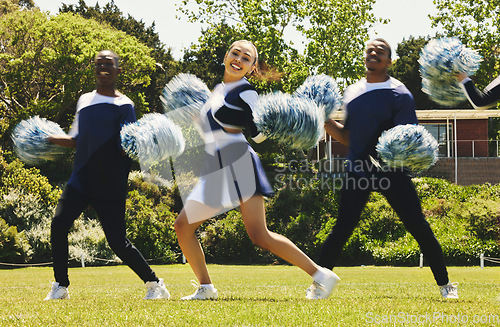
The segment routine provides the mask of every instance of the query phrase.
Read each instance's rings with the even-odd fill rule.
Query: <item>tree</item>
[[[375,0],[347,0],[343,1],[333,0],[308,0],[305,11],[301,16],[303,20],[309,23],[308,25],[302,24],[298,28],[308,40],[306,55],[306,63],[310,70],[319,73],[324,73],[339,78],[344,87],[353,82],[363,75],[365,70],[363,57],[365,44],[368,40],[368,31],[376,20],[371,10]]]
[[[498,37],[500,33],[500,17],[498,13],[500,10],[500,0],[433,0],[439,12],[435,16],[431,16],[433,26],[442,26],[448,36],[457,36],[467,46],[478,50],[484,59],[479,70],[476,74],[475,79],[478,86],[484,87],[499,75],[500,53],[499,45],[500,41]]]
[[[212,27],[217,26],[221,20],[234,27],[232,32],[236,32],[234,36],[239,38],[243,35],[255,43],[260,50],[262,59],[271,65],[279,67],[283,66],[287,59],[287,52],[289,45],[284,41],[283,36],[286,27],[293,23],[294,16],[290,14],[292,8],[297,7],[296,3],[303,1],[285,0],[272,1],[268,0],[263,1],[251,0],[226,0],[215,2],[208,0],[196,0],[195,2],[199,5],[198,10],[191,11],[186,5],[194,0],[183,0],[182,5],[178,9],[189,17],[190,21],[198,21],[203,23],[207,23]]]
[[[160,94],[165,84],[166,80],[170,80],[173,76],[179,72],[179,63],[173,59],[170,48],[165,48],[165,45],[162,43],[158,34],[155,30],[155,23],[153,22],[151,26],[147,26],[142,20],[138,21],[130,15],[126,17],[113,1],[109,2],[102,9],[97,2],[94,7],[87,6],[84,0],[79,0],[78,5],[73,5],[61,4],[60,13],[73,13],[88,19],[93,19],[103,24],[107,24],[136,38],[142,43],[152,49],[150,55],[156,62],[157,69],[150,72],[151,82],[144,91],[145,98],[150,111],[161,111],[161,103],[159,99]]]
[[[144,90],[150,83],[149,75],[155,68],[155,61],[149,56],[151,50],[132,37],[91,20],[67,13],[51,17],[36,9],[17,11],[4,15],[0,23],[0,113],[3,123],[7,122],[10,128],[20,120],[34,115],[38,115],[55,121],[65,128],[72,121],[78,96],[85,92],[92,90],[95,85],[93,73],[93,58],[98,51],[109,48],[116,51],[121,58],[121,65],[124,69],[119,79],[119,89],[131,97],[139,111],[145,110]]]
[[[0,0],[0,16],[6,14],[10,12],[16,11],[22,8],[29,9],[33,8],[34,4],[33,0]]]
[[[209,88],[213,89],[217,83],[221,82],[224,71],[223,60],[224,56],[234,37],[237,33],[234,29],[225,22],[221,23],[210,28],[202,30],[202,34],[199,39],[200,43],[192,45],[190,49],[186,49],[183,56],[182,69],[185,72],[189,72],[194,74],[206,83]]]
[[[322,0],[224,0],[215,2],[210,0],[184,0],[178,10],[186,15],[189,20],[208,23],[210,29],[216,30],[222,20],[232,28],[223,30],[232,34],[214,34],[211,43],[216,38],[235,40],[242,37],[254,42],[259,50],[260,58],[283,74],[282,84],[270,84],[267,89],[281,88],[287,92],[292,91],[311,73],[326,73],[347,82],[357,79],[363,74],[362,63],[364,43],[368,38],[368,29],[375,20],[374,15],[370,13],[374,0],[352,0],[346,1]],[[285,34],[291,28],[303,33],[308,43],[305,56],[301,55],[290,41],[285,41]],[[201,37],[199,48],[208,48],[209,44],[202,43],[207,40]],[[187,5],[192,3],[198,4],[195,10]]]
[[[193,73],[198,75],[200,71],[192,69],[201,69],[201,76],[212,78],[204,81],[211,85],[221,81],[223,70],[221,70],[222,60],[227,49],[232,42],[239,39],[247,39],[254,42],[259,52],[259,61],[265,63],[266,68],[271,66],[271,73],[275,69],[283,72],[293,49],[284,41],[283,34],[293,17],[286,12],[288,6],[292,7],[295,1],[282,0],[278,1],[244,1],[238,0],[233,2],[227,0],[215,2],[209,1],[196,1],[199,5],[198,10],[191,10],[186,5],[193,0],[184,0],[182,5],[178,9],[192,21],[208,23],[209,27],[203,31],[198,44],[193,46],[187,51],[184,58],[188,63],[187,68]],[[253,82],[260,91],[267,91],[283,88],[284,82],[271,81],[267,82],[255,80]],[[286,73],[283,80],[287,80]],[[207,68],[211,69],[208,75]]]

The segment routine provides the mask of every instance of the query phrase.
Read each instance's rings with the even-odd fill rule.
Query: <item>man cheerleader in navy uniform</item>
[[[116,89],[117,78],[121,71],[117,54],[109,50],[105,50],[98,53],[95,58],[95,66],[96,90],[82,95],[78,101],[75,118],[71,129],[67,136],[48,138],[51,143],[67,147],[76,147],[74,169],[65,189],[60,198],[51,226],[51,240],[55,281],[45,300],[69,299],[68,287],[70,283],[68,276],[68,233],[74,222],[86,207],[92,206],[96,211],[110,247],[122,261],[130,267],[145,283],[147,290],[146,299],[168,299],[170,296],[162,280],[157,277],[138,250],[126,237],[125,214],[125,204],[127,192],[127,182],[132,160],[125,156],[121,147],[119,134],[122,126],[136,120],[134,105],[131,100]],[[111,279],[104,282],[115,283]]]
[[[377,191],[384,195],[389,203],[403,222],[406,228],[417,241],[433,273],[443,298],[458,298],[456,283],[450,283],[441,248],[422,212],[419,199],[411,180],[405,171],[385,171],[379,168],[375,147],[382,132],[397,125],[418,124],[413,97],[402,83],[388,75],[388,69],[391,64],[391,48],[384,39],[376,39],[368,43],[365,55],[366,77],[345,90],[344,97],[344,105],[345,119],[343,125],[331,119],[325,125],[326,131],[333,137],[349,147],[346,168],[346,176],[341,193],[337,222],[322,247],[318,264],[325,267],[333,268],[344,245],[348,240],[359,221],[361,213],[372,191]]]

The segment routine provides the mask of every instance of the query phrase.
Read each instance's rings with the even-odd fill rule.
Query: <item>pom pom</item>
[[[325,121],[332,115],[332,113],[340,108],[342,104],[342,97],[335,80],[331,77],[324,74],[319,74],[321,75],[309,76],[301,86],[294,92],[294,96],[308,98],[316,102],[319,106],[323,106],[325,113]]]
[[[379,138],[376,146],[376,150],[381,159],[391,168],[406,168],[416,173],[426,170],[430,167],[437,161],[438,153],[438,144],[434,137],[421,125],[414,125],[409,124],[405,125],[399,125],[383,132]]]
[[[181,129],[163,114],[155,113],[144,115],[142,118],[135,122],[124,126],[120,133],[122,147],[127,155],[134,160],[138,161],[143,164],[149,164],[156,163],[171,157],[177,157],[184,151],[185,143]]]
[[[11,135],[15,152],[22,161],[30,165],[33,165],[47,161],[55,160],[67,151],[65,148],[51,143],[47,141],[48,136],[67,135],[57,123],[36,116],[25,120],[21,121],[14,129]]]
[[[309,99],[301,97],[293,97],[289,94],[277,93],[260,96],[256,106],[253,111],[254,121],[259,131],[269,138],[274,139],[283,144],[292,148],[299,149],[307,149],[316,145],[323,135],[324,113],[316,103]]]
[[[181,73],[172,78],[172,79],[164,88],[160,97],[165,113],[182,107],[195,108],[199,110],[208,99],[211,93],[205,83],[194,75]]]
[[[482,57],[474,50],[468,48],[463,45],[458,38],[442,38],[431,40],[422,50],[418,61],[420,65],[420,71],[422,79],[422,91],[430,96],[433,101],[444,106],[453,106],[467,99],[463,93],[456,77],[457,72],[463,72],[469,75],[473,75],[479,68]]]

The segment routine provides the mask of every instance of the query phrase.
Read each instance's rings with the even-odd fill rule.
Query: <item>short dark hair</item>
[[[388,52],[388,57],[391,58],[392,58],[392,51],[391,47],[387,41],[385,39],[381,38],[377,38],[370,41],[370,43],[376,41],[383,43],[384,43],[385,46]]]
[[[95,57],[94,61],[96,59],[98,55],[104,52],[109,52],[111,56],[114,60],[117,68],[120,64],[120,58],[117,53],[112,50],[106,49],[103,50],[99,51],[95,56]]]

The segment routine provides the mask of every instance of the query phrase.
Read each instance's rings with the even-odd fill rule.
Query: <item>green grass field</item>
[[[164,279],[172,296],[171,300],[144,301],[145,289],[140,280],[127,266],[74,268],[70,269],[70,301],[43,301],[53,279],[51,267],[0,270],[0,326],[191,326],[195,325],[218,326],[500,326],[500,267],[449,267],[451,280],[459,282],[459,300],[442,300],[429,268],[385,267],[339,267],[334,270],[343,280],[328,300],[311,301],[305,299],[305,291],[312,279],[298,268],[289,266],[229,266],[213,265],[209,266],[213,281],[219,292],[219,301],[179,301],[180,297],[192,293],[194,289],[189,282],[194,276],[188,265],[153,266],[157,274]]]

